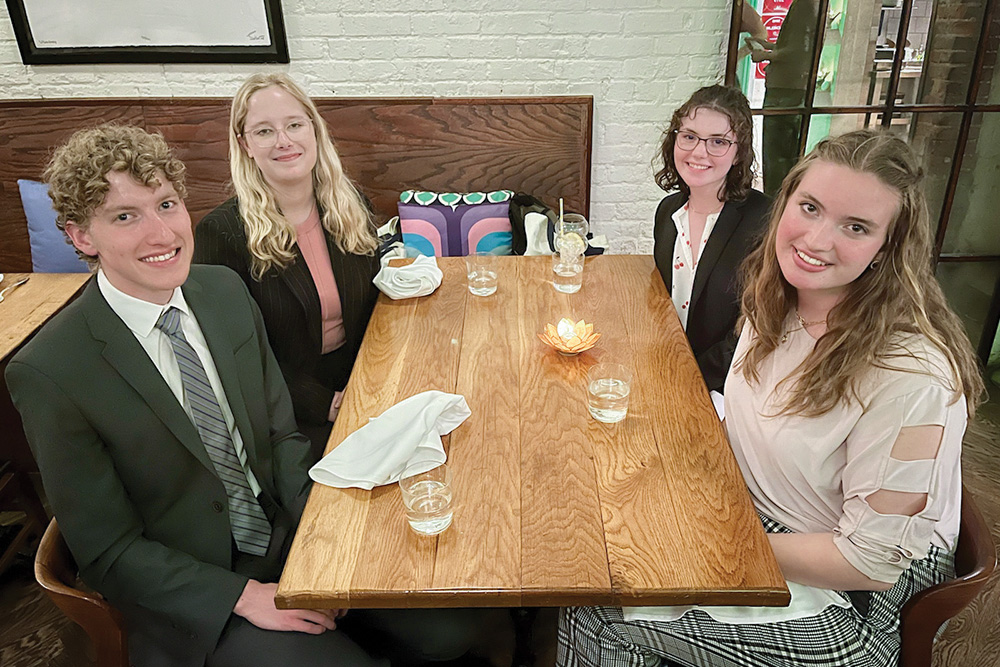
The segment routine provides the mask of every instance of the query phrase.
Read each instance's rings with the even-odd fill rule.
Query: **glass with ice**
[[[556,252],[553,258],[553,285],[556,290],[565,293],[574,293],[579,291],[582,285],[582,276],[584,265],[584,254],[587,247],[586,235],[588,230],[587,220],[581,215],[575,214],[566,214],[556,228],[554,242]]]

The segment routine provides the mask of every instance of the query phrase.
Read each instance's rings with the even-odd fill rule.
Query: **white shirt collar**
[[[176,287],[168,303],[163,305],[151,303],[126,294],[114,286],[106,276],[102,269],[98,269],[97,282],[102,295],[112,309],[135,335],[145,338],[149,336],[163,312],[171,306],[177,307],[184,315],[190,315],[190,310],[184,298],[180,287]]]

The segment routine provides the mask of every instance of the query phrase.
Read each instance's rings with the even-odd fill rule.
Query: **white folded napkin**
[[[430,294],[435,291],[442,281],[443,273],[437,265],[435,257],[420,255],[410,265],[399,267],[383,266],[372,281],[386,295],[395,300],[423,296]]]
[[[469,417],[471,413],[464,396],[437,391],[427,391],[410,397],[393,406],[350,435],[338,446],[310,469],[309,474],[314,481],[338,488],[356,487],[369,490],[376,486],[397,482],[404,468],[411,462],[428,462],[427,470],[445,462],[446,458],[440,436],[451,432]]]

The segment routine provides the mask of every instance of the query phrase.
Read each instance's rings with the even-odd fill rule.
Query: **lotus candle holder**
[[[581,320],[574,323],[570,318],[563,318],[556,325],[546,324],[544,332],[537,334],[540,340],[555,349],[561,354],[568,356],[573,356],[593,347],[602,335],[594,332],[594,326]]]

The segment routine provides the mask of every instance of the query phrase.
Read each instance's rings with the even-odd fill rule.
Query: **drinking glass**
[[[631,371],[623,365],[615,363],[601,363],[593,366],[589,369],[587,377],[588,403],[589,412],[594,419],[604,423],[617,423],[626,417],[629,402],[630,388],[633,378]]]
[[[466,256],[468,288],[473,295],[480,296],[489,296],[497,292],[498,274],[498,257],[488,253],[476,253]]]
[[[437,465],[432,462],[423,461],[408,465],[401,475],[399,483],[409,525],[416,533],[429,536],[439,534],[449,527],[453,518],[452,499],[451,472],[446,464]]]
[[[557,236],[565,234],[575,233],[585,240],[589,231],[589,223],[583,215],[574,213],[567,213],[563,215],[561,228],[558,221],[556,222],[557,226],[555,233]]]
[[[569,294],[578,292],[582,285],[582,275],[584,267],[584,253],[561,252],[553,255],[553,286],[557,291]]]

